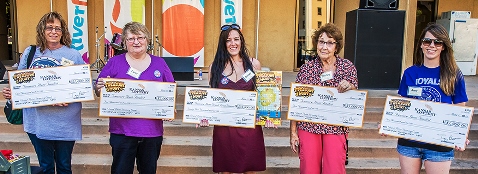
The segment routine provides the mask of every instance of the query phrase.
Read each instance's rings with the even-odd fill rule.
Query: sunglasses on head
[[[432,41],[436,47],[437,45],[438,47],[443,46],[444,42],[442,40],[436,39],[424,38],[422,39],[422,43],[424,46],[428,46],[431,45]]]
[[[223,25],[221,28],[222,31],[225,31],[231,28],[234,29],[240,30],[240,26],[236,24],[233,24],[229,25]]]

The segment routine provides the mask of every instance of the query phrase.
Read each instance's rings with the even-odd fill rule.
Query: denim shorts
[[[433,162],[437,162],[452,161],[454,158],[454,150],[450,150],[449,152],[441,152],[430,150],[424,148],[412,147],[397,145],[397,152],[401,155],[412,158],[420,158],[420,159],[429,161]]]

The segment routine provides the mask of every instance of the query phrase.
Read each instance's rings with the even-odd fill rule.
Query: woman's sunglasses
[[[222,31],[225,31],[231,28],[235,29],[240,30],[240,26],[236,24],[233,24],[229,25],[223,25],[221,28]]]
[[[422,39],[422,43],[424,46],[428,46],[431,45],[432,41],[433,42],[435,46],[439,47],[443,46],[444,42],[442,40],[436,39],[424,38]]]

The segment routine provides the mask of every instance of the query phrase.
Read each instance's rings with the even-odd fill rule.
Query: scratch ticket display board
[[[256,124],[259,125],[265,125],[266,121],[268,120],[272,121],[275,125],[281,125],[281,104],[282,94],[281,96],[282,88],[282,71],[257,71],[256,74],[256,89],[258,94]]]

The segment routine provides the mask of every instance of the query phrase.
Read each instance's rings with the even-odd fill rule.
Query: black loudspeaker
[[[194,58],[192,57],[161,57],[164,59],[171,71],[176,82],[177,81],[194,81]]]
[[[359,83],[359,88],[372,89],[398,89],[401,76],[403,43],[404,33],[405,11],[395,10],[371,10],[357,9],[346,13],[345,41],[344,54],[344,58],[348,59],[353,62],[357,70]]]
[[[397,10],[398,8],[398,6],[399,0],[360,0],[360,4],[359,9],[392,9]]]

